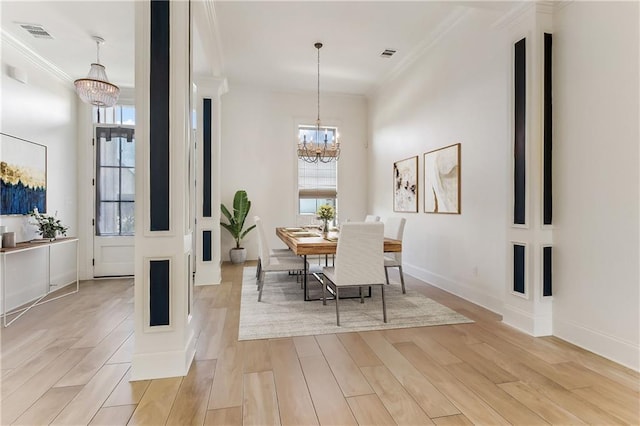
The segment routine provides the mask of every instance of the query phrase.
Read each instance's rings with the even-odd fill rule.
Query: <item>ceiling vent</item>
[[[396,52],[396,50],[390,49],[385,49],[380,55],[380,57],[385,58],[389,58],[393,56]]]
[[[54,39],[41,25],[35,24],[18,24],[35,38],[48,39]]]

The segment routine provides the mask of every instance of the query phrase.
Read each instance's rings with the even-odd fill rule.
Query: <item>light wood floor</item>
[[[11,326],[2,330],[1,373],[1,424],[99,424],[298,425],[402,424],[406,425],[507,424],[639,424],[639,374],[556,338],[532,338],[500,323],[497,315],[407,276],[407,285],[475,320],[473,324],[237,342],[242,268],[234,265],[223,266],[223,285],[197,288],[195,307],[198,338],[196,358],[187,377],[135,382],[128,381],[133,341],[133,280],[83,281],[80,293],[35,308]]]

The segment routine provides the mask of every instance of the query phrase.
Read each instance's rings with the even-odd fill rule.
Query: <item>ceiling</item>
[[[209,39],[200,44],[199,35],[193,38],[199,43],[194,48],[194,73],[209,76],[225,76],[230,87],[240,84],[282,90],[315,91],[317,82],[317,52],[313,44],[320,40],[324,45],[320,52],[321,90],[336,93],[367,95],[422,53],[429,45],[470,9],[482,9],[496,14],[496,18],[523,2],[385,1],[253,1],[214,1],[211,16],[217,26],[216,34],[220,39],[213,45]],[[123,87],[134,87],[134,1],[7,1],[3,0],[0,4],[3,37],[57,68],[59,76],[69,81],[86,76],[90,63],[96,61],[96,44],[90,37],[97,34],[107,42],[100,48],[100,62],[105,66],[110,81]],[[20,27],[19,23],[39,24],[52,35],[53,39],[37,39]],[[214,72],[202,57],[214,45],[219,51],[220,68]],[[381,58],[380,53],[387,48],[398,52],[390,58]]]

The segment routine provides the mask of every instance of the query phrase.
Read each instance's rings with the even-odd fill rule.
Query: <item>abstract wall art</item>
[[[42,145],[6,134],[0,132],[0,215],[23,215],[36,208],[42,213],[46,213],[46,183],[47,161],[47,147]]]
[[[394,163],[393,169],[394,189],[394,212],[418,212],[418,157],[414,156]]]
[[[424,188],[425,193],[424,200],[424,211],[427,213],[437,213],[460,214],[460,177],[461,145],[459,143],[428,152],[424,154]]]

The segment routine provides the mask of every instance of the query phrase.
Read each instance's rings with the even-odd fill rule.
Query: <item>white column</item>
[[[195,352],[194,328],[191,319],[191,273],[190,268],[191,244],[191,220],[189,210],[190,100],[189,2],[169,1],[169,21],[159,25],[169,31],[169,42],[164,55],[170,55],[167,72],[169,77],[168,116],[168,158],[168,170],[158,171],[156,162],[150,165],[150,158],[160,150],[153,151],[156,141],[152,141],[150,135],[159,130],[151,128],[150,119],[157,115],[153,110],[157,105],[152,105],[150,83],[152,38],[162,44],[162,37],[152,37],[150,20],[152,7],[150,1],[137,1],[136,7],[136,156],[135,303],[135,344],[132,362],[131,380],[139,380],[186,375]],[[152,324],[152,297],[159,294],[168,297],[168,313],[166,323]],[[168,196],[167,212],[169,217],[168,226],[161,226],[159,230],[152,230],[152,201],[165,201]],[[151,193],[158,180],[162,180],[167,172],[169,178],[167,191]],[[152,264],[168,266],[168,273],[158,274],[163,268],[152,268]],[[161,123],[155,126],[159,129],[164,128]]]
[[[552,10],[550,5],[532,3],[530,8],[519,18],[514,18],[508,30],[512,41],[509,47],[512,53],[511,74],[513,76],[513,49],[516,42],[526,37],[526,178],[526,225],[513,225],[513,202],[509,206],[507,237],[507,272],[503,316],[503,322],[535,336],[552,335],[552,297],[543,295],[543,247],[552,245],[553,240],[552,225],[543,225],[543,158],[544,100],[543,96],[544,84],[544,32],[552,33]],[[513,291],[514,276],[513,244],[525,246],[525,294]],[[511,118],[512,128],[510,142],[511,146],[510,153],[513,162],[513,108]],[[513,201],[513,174],[508,188]],[[510,83],[513,100],[513,78]]]
[[[195,79],[196,90],[197,94],[196,98],[197,128],[196,134],[197,142],[197,162],[196,216],[197,220],[195,236],[196,240],[196,262],[195,285],[221,284],[220,222],[220,208],[221,198],[220,194],[221,180],[220,170],[221,160],[220,140],[221,136],[221,96],[227,92],[227,83],[225,79],[200,77]],[[204,167],[204,126],[210,126],[211,147],[210,158],[211,171],[210,176],[210,215],[205,216],[203,207],[205,202]],[[210,249],[211,259],[204,261],[203,232],[211,232]],[[211,108],[209,117],[204,117],[204,100],[210,102]]]

